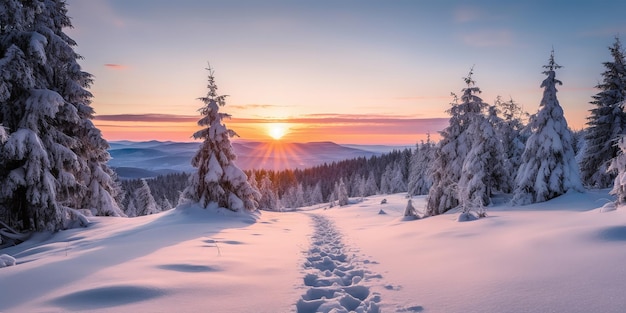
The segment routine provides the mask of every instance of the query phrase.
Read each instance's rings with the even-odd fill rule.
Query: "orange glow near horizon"
[[[273,138],[275,140],[279,140],[287,134],[289,130],[289,127],[284,123],[271,123],[267,125],[268,131],[269,136]]]
[[[400,145],[412,145],[427,138],[427,133],[430,133],[431,139],[435,141],[439,140],[438,129],[424,131],[405,129],[399,126],[370,123],[356,124],[343,122],[339,123],[323,121],[280,120],[280,123],[273,119],[261,120],[233,119],[224,121],[227,127],[235,131],[239,135],[232,140],[240,140],[262,142],[276,141],[296,143],[328,141],[343,144],[377,144]],[[193,134],[200,129],[195,122],[189,121],[180,122],[118,121],[97,120],[93,122],[102,132],[104,138],[110,141],[124,140],[139,141],[153,140],[187,142],[194,141]],[[288,151],[280,152],[280,146],[270,147],[280,153],[288,153]]]

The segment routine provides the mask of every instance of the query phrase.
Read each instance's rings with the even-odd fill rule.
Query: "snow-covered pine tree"
[[[554,51],[552,51],[548,64],[544,66],[547,77],[541,84],[544,90],[538,113],[531,117],[529,124],[532,133],[528,139],[522,156],[521,165],[516,176],[516,185],[513,196],[513,203],[520,205],[546,201],[563,194],[570,190],[583,191],[581,182],[572,144],[572,135],[563,114],[563,110],[558,102],[556,84],[562,84],[555,76],[555,70],[561,67],[554,61]]]
[[[493,106],[486,117],[483,112],[490,107],[475,93],[480,93],[480,89],[476,87],[470,70],[469,76],[464,81],[468,84],[463,96],[469,99],[464,100],[472,103],[472,109],[465,113],[466,120],[469,124],[465,132],[471,147],[467,155],[463,156],[463,162],[457,188],[457,198],[464,214],[475,209],[481,215],[485,206],[490,204],[490,199],[493,192],[500,190],[500,185],[504,184],[503,173],[504,156],[501,141],[492,124],[498,122],[495,110]]]
[[[617,156],[619,149],[615,143],[619,136],[626,131],[626,114],[624,110],[624,101],[626,97],[626,61],[620,41],[617,36],[613,45],[609,48],[613,61],[602,63],[606,69],[602,74],[602,82],[595,87],[600,90],[590,103],[594,106],[590,111],[587,123],[588,127],[585,134],[585,147],[580,165],[581,177],[584,184],[592,188],[608,188],[614,181],[615,173],[607,170],[610,160]]]
[[[134,199],[133,197],[129,197],[128,200],[128,204],[125,209],[124,212],[125,213],[127,217],[134,217],[138,216],[137,211],[137,209],[135,205]]]
[[[410,170],[408,188],[408,192],[410,196],[421,195],[427,195],[432,184],[431,171],[431,163],[433,160],[434,145],[430,139],[430,135],[427,136],[427,141],[417,145],[414,152],[411,157],[410,166]]]
[[[195,139],[205,140],[192,160],[192,165],[198,170],[190,177],[190,184],[185,191],[186,197],[207,207],[211,202],[233,211],[252,211],[256,210],[260,196],[259,192],[250,185],[244,172],[235,165],[234,161],[236,157],[229,139],[237,134],[222,123],[223,118],[230,118],[229,114],[219,112],[219,107],[225,105],[225,95],[218,95],[213,69],[209,67],[208,84],[208,95],[199,99],[205,104],[200,110],[203,117],[198,121],[198,125],[204,128],[193,135]]]
[[[307,205],[308,201],[306,201],[305,197],[304,187],[303,189],[302,183],[298,183],[298,184],[295,188],[295,203],[293,207],[296,208],[302,207]]]
[[[260,185],[260,192],[261,196],[258,205],[258,209],[269,210],[278,210],[277,201],[277,197],[276,193],[273,189],[273,185],[271,180],[268,174],[265,174],[262,179]]]
[[[472,147],[469,152],[465,157],[459,182],[458,183],[458,196],[463,213],[468,213],[473,210],[477,212],[480,216],[484,216],[484,207],[491,203],[491,196],[494,191],[499,191],[500,186],[506,184],[503,174],[504,156],[500,137],[497,134],[488,118],[481,114],[472,114],[469,128],[467,129],[468,135],[472,143]]]
[[[311,204],[319,204],[324,202],[321,187],[321,183],[319,182],[317,182],[315,186],[313,188],[311,192],[310,199],[311,197]]]
[[[160,202],[159,206],[161,211],[164,211],[171,210],[173,207],[171,203],[167,197],[165,196],[163,196]]]
[[[8,205],[10,213],[6,218],[6,222],[21,229],[54,230],[64,228],[69,220],[77,217],[74,209],[92,209],[92,214],[123,215],[110,193],[116,190],[105,163],[108,158],[107,145],[91,122],[93,111],[90,105],[91,94],[85,89],[92,83],[91,75],[82,71],[76,60],[81,57],[72,50],[76,43],[63,32],[63,28],[71,26],[64,1],[20,1],[8,0],[0,3],[0,56],[0,122],[9,129],[9,139],[3,150],[2,167],[0,178],[4,187],[0,193],[0,202]],[[94,173],[89,158],[95,158],[102,171]],[[86,137],[93,141],[98,140],[103,146],[87,145]],[[94,176],[98,178],[100,186],[93,185],[91,180]],[[95,194],[91,190],[97,190],[102,192]],[[22,225],[15,225],[19,219]],[[106,159],[101,164],[99,158]],[[93,204],[86,207],[85,203]]]
[[[379,190],[377,185],[376,182],[375,176],[373,172],[370,172],[367,179],[365,183],[365,189],[364,196],[368,196],[378,194]]]
[[[385,169],[381,176],[380,183],[380,192],[383,194],[391,194],[392,184],[392,177],[393,173],[392,164],[388,164],[385,168]]]
[[[337,198],[337,203],[339,206],[343,206],[349,204],[349,201],[348,192],[345,184],[343,178],[340,178],[339,182],[335,184],[335,194]]]
[[[499,95],[495,102],[495,108],[490,108],[489,119],[501,140],[505,156],[505,161],[503,170],[503,174],[505,183],[500,186],[501,192],[509,193],[513,191],[515,177],[521,161],[521,157],[525,147],[526,137],[523,132],[525,127],[524,122],[524,118],[528,116],[516,102],[512,98],[508,101],[503,101]],[[498,114],[502,115],[501,119]]]
[[[141,179],[141,186],[135,190],[134,195],[134,200],[136,211],[137,216],[149,215],[157,213],[160,211],[148,185],[145,179]]]
[[[472,120],[475,116],[481,113],[485,106],[484,101],[475,95],[481,91],[478,87],[473,86],[473,81],[471,77],[473,73],[473,67],[469,73],[468,77],[463,78],[467,85],[463,90],[463,95],[459,104],[458,99],[453,93],[455,100],[451,103],[452,107],[446,111],[450,114],[449,126],[439,133],[442,138],[435,150],[435,155],[434,160],[431,165],[433,176],[433,184],[428,194],[427,201],[426,216],[431,216],[441,214],[459,205],[458,190],[458,183],[460,179],[465,157],[470,151],[472,142],[468,135],[467,130]]]
[[[622,205],[626,204],[626,137],[620,136],[618,140],[617,145],[620,150],[615,158],[611,160],[608,170],[614,171],[616,175],[614,183],[613,188],[610,193],[616,196],[616,200],[617,204]]]
[[[407,184],[405,180],[405,176],[403,172],[403,168],[402,163],[404,162],[394,162],[392,168],[390,183],[389,193],[393,193],[406,192],[407,190]]]

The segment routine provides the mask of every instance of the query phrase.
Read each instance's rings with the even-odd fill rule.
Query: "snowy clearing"
[[[623,207],[603,213],[601,208],[609,199],[608,190],[569,194],[545,203],[514,208],[502,203],[488,209],[488,218],[462,223],[456,222],[457,214],[446,214],[425,219],[405,221],[403,215],[407,201],[403,194],[368,197],[361,202],[329,209],[313,208],[297,212],[264,212],[257,218],[224,211],[212,212],[194,207],[131,219],[96,217],[88,228],[38,235],[21,245],[0,251],[15,258],[18,264],[0,269],[0,312],[65,312],[69,311],[114,312],[300,312],[330,311],[399,312],[622,312],[625,306],[626,274],[622,261],[626,259],[626,211]],[[424,207],[424,198],[419,197],[412,200],[418,210]]]

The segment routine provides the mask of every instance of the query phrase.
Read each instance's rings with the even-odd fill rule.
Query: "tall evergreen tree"
[[[191,164],[198,170],[190,177],[190,184],[185,191],[186,196],[192,200],[206,207],[211,203],[235,211],[251,211],[256,210],[260,196],[259,192],[250,185],[244,172],[235,165],[234,161],[236,157],[229,138],[237,135],[234,131],[227,128],[221,121],[225,118],[230,118],[229,114],[219,112],[219,107],[225,105],[225,95],[218,95],[213,69],[208,68],[208,95],[199,99],[205,104],[200,110],[203,117],[198,121],[198,125],[204,128],[193,135],[194,139],[204,139],[203,143],[193,159]]]
[[[426,142],[416,145],[415,151],[412,155],[410,163],[410,170],[408,186],[408,192],[410,196],[419,195],[427,195],[432,184],[431,174],[431,163],[433,160],[434,145],[430,139],[430,135],[429,135]]]
[[[108,146],[91,121],[94,110],[89,106],[92,96],[86,89],[92,84],[92,75],[82,72],[77,60],[81,58],[72,48],[77,44],[63,32],[63,28],[72,26],[63,0],[41,0],[25,1],[7,0],[0,3],[0,91],[0,121],[9,131],[9,138],[2,151],[0,180],[3,187],[0,191],[0,203],[4,203],[6,222],[21,229],[56,230],[66,227],[68,222],[77,216],[74,209],[88,209],[94,214],[119,216],[123,214],[114,199],[117,188],[111,176],[112,172],[105,164],[109,157],[107,150]],[[21,219],[21,225],[15,224]]]
[[[617,156],[619,149],[616,144],[617,137],[626,131],[626,114],[624,110],[624,101],[626,97],[626,61],[619,38],[617,36],[613,45],[609,48],[613,61],[602,63],[606,69],[602,74],[602,82],[595,87],[600,90],[590,103],[595,106],[590,110],[590,115],[587,119],[588,128],[585,134],[585,148],[580,165],[581,175],[584,184],[592,188],[608,188],[613,182],[616,173],[607,170],[610,160]]]
[[[516,176],[516,185],[513,197],[513,202],[520,205],[546,201],[561,195],[570,190],[583,191],[575,158],[571,131],[569,130],[556,94],[557,94],[556,84],[562,84],[555,76],[555,70],[561,67],[554,61],[554,51],[552,51],[548,64],[544,66],[547,77],[541,85],[544,90],[538,113],[532,116],[529,124],[532,134],[527,140],[520,167]]]
[[[446,111],[450,114],[449,126],[439,133],[442,138],[435,150],[435,158],[431,165],[433,176],[433,184],[428,194],[427,201],[426,215],[429,216],[441,214],[459,205],[458,190],[458,185],[463,167],[465,156],[470,152],[472,142],[467,131],[475,117],[481,114],[486,105],[477,95],[481,90],[474,85],[472,77],[473,67],[464,79],[467,86],[463,91],[460,104],[456,96],[451,108]]]
[[[498,96],[493,107],[490,107],[490,111],[489,118],[499,138],[501,138],[503,152],[505,157],[503,171],[504,183],[499,186],[502,192],[508,193],[513,191],[515,176],[520,165],[522,155],[525,147],[526,137],[524,133],[524,119],[528,114],[524,112],[520,106],[512,99],[508,101],[504,101]]]
[[[458,185],[458,196],[463,212],[468,213],[472,210],[476,210],[479,215],[484,215],[484,207],[491,203],[491,195],[496,191],[501,191],[500,187],[508,183],[503,175],[504,155],[500,138],[488,118],[481,114],[473,114],[470,126],[467,131],[472,144],[469,152],[465,157]],[[489,115],[493,118],[493,112]]]

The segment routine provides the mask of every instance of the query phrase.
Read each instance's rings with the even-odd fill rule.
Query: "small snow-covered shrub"
[[[479,219],[479,216],[472,212],[464,212],[458,215],[457,222],[462,222],[473,221]]]
[[[16,264],[16,259],[11,256],[6,254],[2,254],[1,256],[0,254],[0,268],[4,267],[13,266]]]

